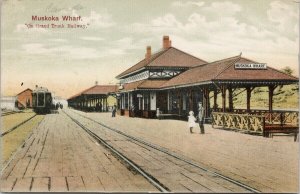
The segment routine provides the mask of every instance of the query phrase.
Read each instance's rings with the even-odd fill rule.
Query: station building
[[[188,113],[191,109],[197,114],[198,102],[202,102],[205,109],[205,117],[210,118],[212,111],[229,112],[234,112],[233,97],[233,91],[238,88],[244,88],[247,92],[247,108],[242,112],[250,112],[251,93],[254,88],[264,86],[268,87],[269,99],[269,111],[273,112],[273,92],[277,86],[298,83],[298,78],[284,73],[266,65],[244,57],[240,55],[212,62],[208,62],[193,56],[172,46],[168,36],[163,36],[162,49],[157,52],[152,53],[150,45],[146,49],[145,58],[120,74],[116,78],[120,80],[120,86],[117,93],[118,107],[118,113],[122,115],[149,118],[155,118],[157,114],[173,116],[186,119]],[[222,104],[218,106],[217,102],[218,94],[221,94]],[[210,104],[210,93],[213,93],[213,104]]]
[[[171,42],[168,36],[164,36],[163,41],[163,48],[159,51],[153,54],[149,45],[146,49],[145,58],[135,65],[118,75],[116,78],[120,80],[121,87],[120,87],[118,100],[119,114],[129,116],[133,115],[141,117],[150,118],[155,117],[157,108],[165,112],[171,112],[175,113],[179,107],[178,104],[173,104],[178,102],[175,93],[165,90],[160,90],[168,81],[189,69],[198,65],[206,64],[207,62],[201,59],[195,57],[176,48],[172,47]]]

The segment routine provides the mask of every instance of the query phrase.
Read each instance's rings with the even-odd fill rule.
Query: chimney
[[[150,59],[151,55],[151,46],[147,46],[146,50],[145,59],[148,59],[146,60]]]
[[[169,40],[169,36],[163,36],[163,49],[169,49],[167,48],[171,47],[171,41]]]

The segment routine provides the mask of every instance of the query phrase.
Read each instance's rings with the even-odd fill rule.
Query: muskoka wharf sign
[[[267,69],[267,64],[265,63],[251,63],[247,64],[239,63],[235,63],[235,69]]]

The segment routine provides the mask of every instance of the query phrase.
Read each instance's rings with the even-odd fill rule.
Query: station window
[[[125,109],[126,109],[130,108],[128,106],[128,94],[125,93],[124,96],[125,94]]]
[[[144,110],[149,110],[150,108],[150,94],[149,93],[145,93],[143,96],[144,100]]]
[[[171,93],[170,91],[169,99],[169,103],[170,109],[172,113],[176,113],[178,111],[179,105],[179,98],[176,92],[172,91]]]
[[[182,110],[186,111],[187,109],[187,105],[188,97],[186,93],[184,92],[182,95]]]

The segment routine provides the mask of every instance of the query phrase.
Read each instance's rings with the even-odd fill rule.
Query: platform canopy
[[[161,86],[162,89],[165,89],[177,87],[186,87],[198,85],[217,84],[233,84],[237,86],[240,85],[246,85],[265,86],[271,84],[277,84],[281,85],[294,83],[298,83],[299,79],[296,77],[287,74],[266,65],[264,68],[236,68],[236,65],[245,64],[262,64],[243,57],[237,56],[201,65],[191,68],[188,70],[170,80]]]
[[[118,90],[118,86],[116,85],[95,85],[78,93],[74,95],[69,98],[68,99],[68,100],[72,100],[81,96],[93,96],[97,95],[101,96],[105,96],[115,92]]]
[[[119,90],[120,93],[124,92],[128,92],[138,90],[155,90],[160,89],[162,85],[166,83],[169,80],[142,80],[138,81],[129,83],[123,84],[123,88]]]
[[[124,84],[122,89],[118,92],[125,92],[137,90],[161,90],[178,88],[213,84],[221,85],[228,84],[236,86],[234,87],[255,86],[282,85],[290,84],[294,83],[298,83],[299,79],[297,77],[284,73],[265,64],[261,63],[242,57],[240,55],[209,63],[202,64],[192,67],[176,76],[168,80],[166,79],[159,80],[155,79],[146,79]],[[236,65],[253,65],[259,64],[265,66],[262,68],[237,68]]]
[[[107,99],[109,95],[113,95],[118,90],[118,86],[116,85],[95,85],[74,95],[69,98],[68,101],[69,106],[73,107],[73,108],[85,110],[92,111],[92,110],[107,111],[107,107],[108,103],[107,104]]]
[[[161,86],[160,90],[200,87],[205,94],[206,92],[207,110],[209,107],[209,102],[208,97],[210,91],[214,91],[214,104],[216,104],[217,92],[221,92],[222,98],[222,110],[225,111],[226,97],[226,91],[228,91],[229,111],[233,111],[233,90],[237,88],[245,88],[247,92],[247,111],[250,112],[250,105],[251,91],[256,87],[260,87],[267,86],[269,89],[269,111],[273,111],[273,95],[274,91],[277,86],[298,83],[299,79],[296,77],[285,73],[268,66],[267,64],[261,63],[245,58],[240,55],[237,56],[193,67],[170,80]]]

